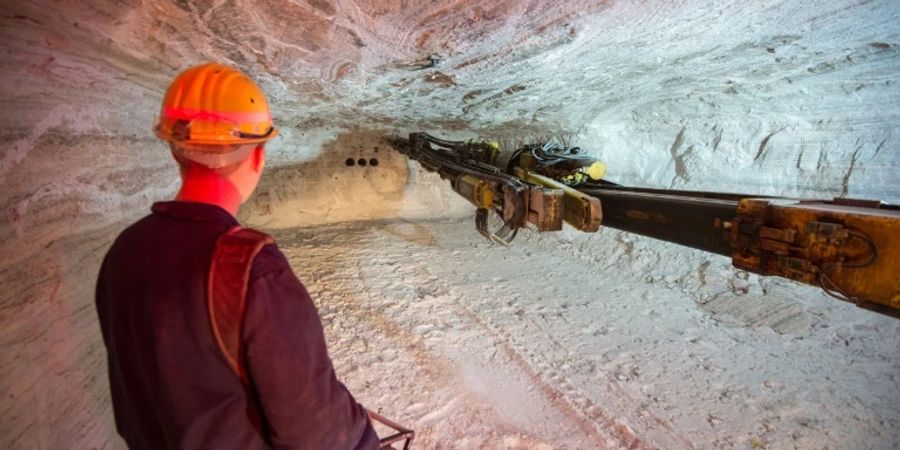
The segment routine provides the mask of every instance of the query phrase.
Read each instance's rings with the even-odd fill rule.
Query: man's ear
[[[253,151],[253,170],[256,172],[262,172],[265,166],[265,156],[264,145],[260,143]]]

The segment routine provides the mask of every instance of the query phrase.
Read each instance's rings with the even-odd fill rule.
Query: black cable
[[[830,277],[829,273],[839,265],[836,263],[827,263],[821,267],[818,279],[819,285],[827,295],[840,300],[854,303],[858,303],[859,299],[851,295],[835,283]],[[848,230],[848,235],[859,239],[868,244],[869,248],[868,256],[864,261],[860,262],[843,263],[842,266],[848,268],[861,268],[872,264],[877,257],[878,251],[877,246],[871,238],[863,233],[853,230]],[[848,241],[845,241],[839,250],[842,250]],[[827,282],[829,286],[824,285]]]

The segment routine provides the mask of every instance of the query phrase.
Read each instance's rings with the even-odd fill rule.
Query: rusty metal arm
[[[455,191],[477,206],[476,223],[478,231],[493,241],[509,244],[517,229],[531,225],[538,231],[560,230],[563,220],[579,230],[593,232],[602,225],[730,257],[734,267],[767,276],[778,276],[817,286],[833,297],[900,318],[900,208],[877,201],[839,199],[829,200],[803,200],[740,194],[624,187],[602,179],[606,167],[581,153],[579,149],[547,143],[530,145],[504,152],[494,143],[445,141],[423,133],[413,133],[408,140],[395,139],[394,147],[451,182]],[[505,226],[497,233],[487,231],[487,213],[494,210],[503,220]]]
[[[845,199],[823,200],[804,200],[732,194],[594,186],[581,187],[580,191],[601,200],[605,226],[635,233],[730,257],[735,267],[765,276],[779,276],[819,287],[833,297],[893,316],[900,316],[900,209],[882,202]]]
[[[737,200],[713,198],[686,193],[681,195],[674,193],[654,193],[624,188],[582,187],[580,191],[601,200],[603,215],[603,225],[609,227],[679,244],[705,251],[731,257],[732,250],[723,230],[715,225],[734,219],[738,204]]]
[[[735,267],[764,275],[775,275],[822,287],[830,296],[900,318],[900,209],[877,201],[838,199],[830,201],[746,198],[740,201],[735,218],[730,224],[723,223],[723,229],[730,231],[729,239],[733,249],[732,260]]]

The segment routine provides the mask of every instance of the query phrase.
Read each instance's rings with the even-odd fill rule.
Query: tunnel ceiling
[[[270,95],[278,124],[289,133],[322,126],[379,128],[394,127],[501,132],[575,130],[593,123],[615,123],[627,120],[670,122],[690,115],[722,120],[765,114],[801,114],[809,104],[792,100],[816,95],[818,89],[854,91],[873,83],[894,81],[875,72],[896,67],[897,7],[889,3],[827,2],[814,8],[787,1],[746,2],[478,1],[290,1],[258,0],[216,1],[85,1],[75,2],[14,2],[4,14],[4,39],[8,43],[5,89],[25,112],[46,113],[64,96],[76,111],[78,125],[147,137],[165,85],[178,70],[205,60],[223,61],[243,68],[259,80]],[[875,105],[892,100],[876,93],[869,99],[864,91],[855,96]],[[50,93],[45,83],[27,83],[35,78],[54,85]],[[19,116],[26,126],[34,118]]]
[[[565,135],[609,163],[612,180],[636,185],[810,196],[864,196],[898,202],[900,190],[895,174],[900,161],[900,89],[896,88],[900,69],[900,2],[841,0],[810,6],[784,0],[744,2],[483,1],[276,1],[48,0],[5,3],[0,29],[4,52],[0,90],[7,101],[0,130],[8,149],[0,158],[1,202],[11,214],[0,231],[22,236],[28,222],[42,227],[64,217],[97,214],[107,223],[173,192],[177,181],[165,150],[151,132],[165,87],[180,70],[203,61],[220,61],[240,67],[257,79],[268,93],[281,135],[268,146],[270,166],[288,166],[316,158],[334,146],[362,146],[377,133],[420,130],[464,136],[525,137]],[[336,137],[357,130],[376,133],[342,140]],[[73,211],[61,214],[55,205],[62,202]]]

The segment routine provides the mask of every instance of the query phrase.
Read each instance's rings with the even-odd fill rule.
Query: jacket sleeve
[[[306,290],[293,273],[282,255],[278,251],[279,266],[252,279],[248,292],[244,329],[244,353],[247,369],[264,414],[272,445],[278,449],[374,449],[378,447],[378,439],[364,409],[337,379],[327,351],[319,315]]]

